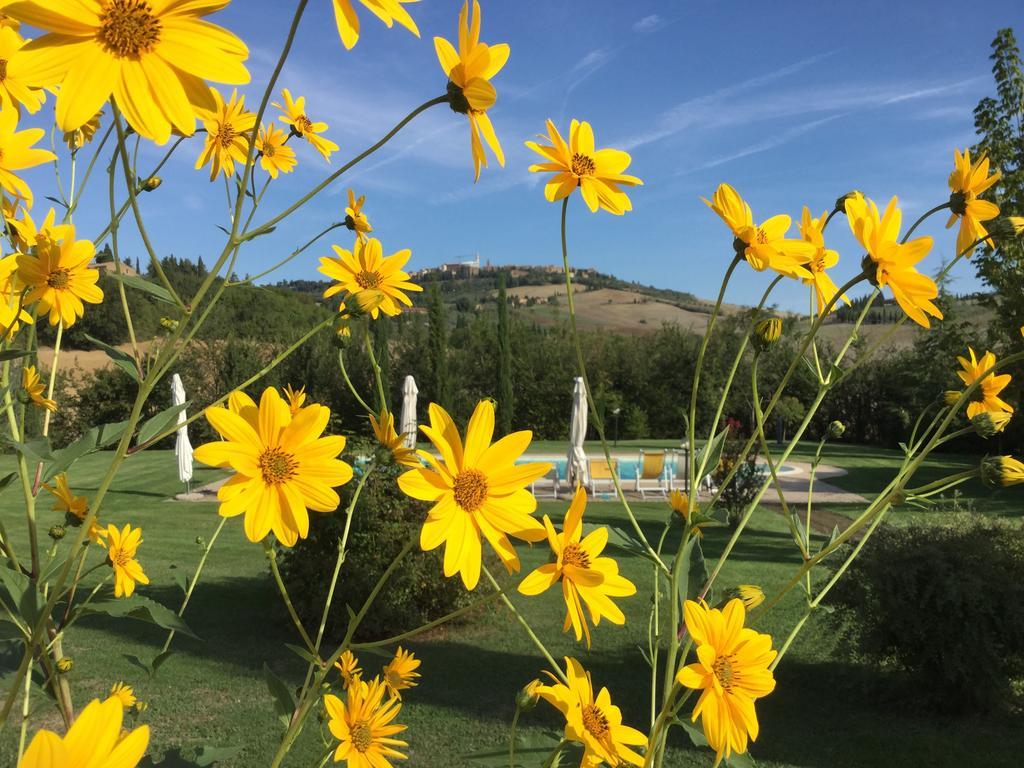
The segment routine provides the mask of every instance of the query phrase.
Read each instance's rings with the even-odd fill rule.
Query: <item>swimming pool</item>
[[[639,459],[618,458],[618,468],[620,480],[636,480],[640,463]],[[559,479],[564,481],[566,477],[567,458],[542,457],[527,457],[518,463],[526,463],[532,461],[549,461],[555,464]],[[664,476],[669,477],[675,475],[677,469],[678,457],[666,457],[665,463]],[[799,468],[788,464],[783,464],[777,467],[777,474],[781,476],[800,472]],[[767,462],[759,461],[757,465],[759,470],[764,474],[768,474],[769,470]],[[588,459],[599,459],[603,457],[588,455]]]

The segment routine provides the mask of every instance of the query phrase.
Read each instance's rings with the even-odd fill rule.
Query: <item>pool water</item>
[[[623,480],[636,480],[640,463],[639,459],[618,459],[619,478]],[[665,460],[664,476],[669,477],[675,475],[678,462],[676,456]],[[566,476],[567,459],[552,460],[555,465],[559,479],[564,481]],[[782,475],[790,474],[800,471],[796,467],[784,464],[777,467],[777,474]],[[758,468],[764,473],[768,474],[768,465],[763,462],[758,462]],[[525,463],[536,459],[527,458],[517,463]],[[588,459],[594,459],[599,457],[588,456]]]

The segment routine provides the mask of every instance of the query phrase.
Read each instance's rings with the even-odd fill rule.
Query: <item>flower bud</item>
[[[32,401],[31,395],[28,391],[23,388],[19,388],[16,393],[16,396],[19,402],[24,405],[29,405]]]
[[[863,274],[868,280],[871,285],[877,288],[880,287],[877,276],[878,272],[878,266],[875,261],[871,258],[870,254],[865,254],[861,262],[861,266]]]
[[[726,591],[722,599],[722,607],[733,599],[741,599],[747,611],[752,610],[765,601],[765,595],[762,589],[758,585],[740,584],[733,588]]]
[[[471,108],[462,88],[454,83],[450,81],[447,85],[447,94],[450,106],[453,111],[462,114],[468,114]]]
[[[140,714],[146,711],[149,707],[148,703],[140,700],[137,700],[134,706],[136,712]]]
[[[845,213],[846,201],[849,199],[855,199],[861,197],[862,193],[857,190],[853,190],[841,196],[836,200],[834,210],[838,212]]]
[[[195,536],[195,544],[201,547],[206,547],[206,539],[201,535]]]
[[[1010,456],[993,456],[983,458],[981,465],[981,477],[984,483],[992,487],[1009,486],[1024,484],[1024,463]]]
[[[951,193],[949,200],[949,206],[952,213],[958,216],[963,216],[966,212],[966,208],[967,198],[965,193],[961,191],[956,191]]]
[[[539,700],[539,690],[542,685],[540,679],[535,679],[519,690],[516,696],[516,708],[522,712],[529,712],[536,706]]]
[[[838,439],[842,437],[845,432],[845,426],[840,420],[833,420],[829,426],[829,437],[833,439]]]
[[[179,325],[179,321],[175,319],[166,316],[160,317],[160,322],[161,326],[169,331],[175,331]]]
[[[943,398],[945,405],[949,407],[955,407],[959,401],[962,394],[962,391],[948,390],[944,392]]]
[[[54,541],[58,541],[64,538],[66,534],[66,529],[63,525],[54,525],[49,528],[48,533],[49,537]]]
[[[764,351],[778,342],[781,336],[783,324],[781,319],[777,317],[772,317],[760,321],[755,325],[752,340],[756,349],[760,351]]]
[[[971,425],[979,436],[985,439],[988,439],[1004,431],[1011,418],[1011,414],[1001,412],[982,412],[975,415],[971,420]]]
[[[146,192],[150,192],[154,191],[160,187],[162,183],[162,178],[157,176],[151,176],[141,183],[140,187],[140,191]]]
[[[67,673],[71,671],[74,663],[72,657],[68,656],[63,656],[56,662],[57,670],[61,673]]]

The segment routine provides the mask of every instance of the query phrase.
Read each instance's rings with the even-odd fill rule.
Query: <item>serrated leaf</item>
[[[121,274],[120,275],[115,272],[108,272],[109,277],[120,282],[127,286],[147,293],[159,301],[176,306],[176,303],[169,291],[165,288],[157,284],[135,275]]]
[[[104,614],[117,618],[130,618],[154,624],[164,629],[168,629],[195,639],[200,639],[177,614],[161,604],[151,599],[134,593],[131,597],[115,599],[87,604],[82,609],[83,614]]]
[[[140,374],[133,357],[125,352],[118,349],[87,334],[83,334],[84,338],[104,351],[116,366],[125,372],[136,382],[140,384]]]
[[[729,432],[729,427],[727,426],[716,435],[710,441],[700,448],[695,459],[695,465],[700,471],[702,475],[713,473],[720,462],[726,438]],[[697,477],[697,483],[701,481],[703,477]]]
[[[188,590],[188,577],[184,572],[177,570],[175,566],[171,566],[173,570],[172,577],[175,582],[184,594],[187,594]]]
[[[44,462],[53,460],[52,448],[48,437],[40,436],[24,442],[19,442],[8,438],[0,437],[0,440],[10,445],[28,460],[34,462]]]
[[[289,688],[264,661],[263,668],[263,674],[269,692],[273,698],[275,711],[282,724],[287,727],[296,706],[295,700]]]
[[[177,422],[178,415],[190,405],[190,401],[167,408],[146,421],[139,430],[135,445],[142,445],[166,431],[170,427]]]
[[[624,552],[625,553],[650,559],[647,551],[640,540],[631,532],[617,526],[607,526],[608,530],[608,544]],[[585,526],[591,530],[603,526]]]

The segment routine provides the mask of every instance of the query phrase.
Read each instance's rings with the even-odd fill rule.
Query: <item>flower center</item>
[[[575,542],[571,542],[563,549],[562,556],[563,564],[575,566],[581,568],[591,568],[590,556]]]
[[[7,72],[8,60],[4,59],[0,59],[0,82],[6,80],[7,76]]]
[[[103,5],[99,18],[101,25],[97,35],[99,42],[112,54],[120,58],[137,57],[141,54],[150,52],[159,41],[162,28],[161,22],[154,14],[147,0],[107,0]]]
[[[273,145],[269,144],[264,144],[262,151],[263,155],[269,158],[273,158],[276,153],[276,149]]]
[[[577,176],[589,176],[594,174],[596,168],[594,160],[590,157],[584,154],[576,153],[572,156],[570,165],[572,173]]]
[[[295,118],[295,128],[300,135],[312,132],[313,124],[306,114],[301,114]]]
[[[768,236],[762,228],[758,228],[756,232],[755,239],[758,244],[766,244],[768,241]]]
[[[826,269],[824,255],[822,254],[817,254],[813,259],[810,265],[813,271],[818,272],[825,272]]]
[[[728,656],[719,656],[713,664],[713,671],[721,686],[727,691],[731,690],[734,680],[734,673],[733,666]]]
[[[122,549],[119,549],[110,555],[111,562],[116,565],[124,567],[130,563],[132,559],[131,555],[126,551]]]
[[[583,724],[586,730],[599,739],[605,736],[609,731],[609,725],[607,717],[604,714],[596,705],[590,704],[584,707],[582,711],[582,716]]]
[[[487,497],[488,487],[486,476],[481,471],[474,469],[467,469],[460,472],[454,480],[454,498],[459,507],[468,512],[473,512],[482,506]]]
[[[379,287],[381,283],[381,278],[378,272],[363,270],[354,277],[356,282],[362,289],[374,289]]]
[[[69,271],[65,268],[59,268],[49,273],[46,282],[49,287],[59,290],[67,289],[70,279]]]
[[[223,149],[229,149],[233,141],[238,134],[233,125],[229,123],[220,124],[216,135],[215,140]]]
[[[365,753],[372,744],[373,739],[371,729],[367,722],[362,720],[357,722],[350,727],[350,737],[354,748],[361,753]]]
[[[276,447],[265,449],[258,459],[258,465],[264,480],[269,485],[275,485],[286,481],[294,476],[297,464],[293,456]]]

